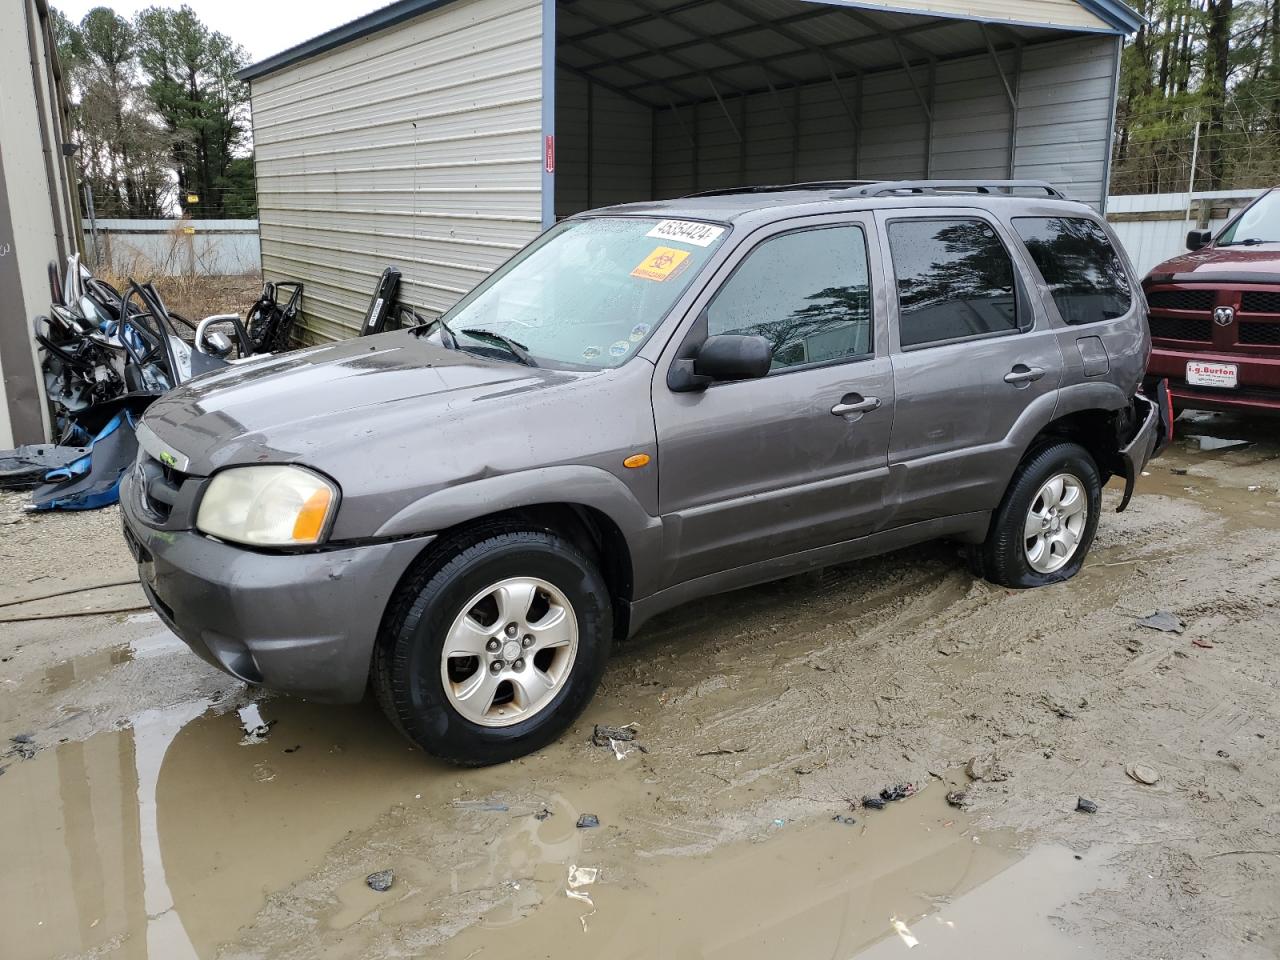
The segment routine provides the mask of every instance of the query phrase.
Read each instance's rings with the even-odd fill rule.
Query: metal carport
[[[245,70],[251,80],[264,269],[269,278],[303,280],[307,285],[304,325],[311,339],[341,338],[356,331],[377,274],[390,263],[405,275],[404,297],[429,312],[442,311],[553,219],[590,207],[742,185],[834,179],[1007,177],[1048,179],[1078,199],[1100,206],[1104,202],[1122,37],[1141,22],[1129,8],[1113,0],[549,0],[404,0]]]

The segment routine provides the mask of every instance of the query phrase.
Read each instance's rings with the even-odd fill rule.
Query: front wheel
[[[1031,588],[1068,580],[1080,570],[1095,535],[1101,508],[1101,477],[1089,452],[1077,444],[1060,440],[1033,451],[1019,466],[1001,504],[994,515],[986,541],[972,553],[977,572],[994,583],[1013,588]]]
[[[452,545],[408,579],[397,594],[375,653],[372,682],[380,703],[396,727],[428,753],[462,765],[479,766],[515,759],[555,740],[583,710],[598,686],[611,646],[611,604],[607,587],[594,561],[564,539],[543,531],[509,530]]]

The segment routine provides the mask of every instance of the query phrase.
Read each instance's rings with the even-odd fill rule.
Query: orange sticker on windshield
[[[632,277],[660,282],[666,281],[678,273],[690,256],[690,252],[663,246],[659,246],[638,266],[631,273]]]

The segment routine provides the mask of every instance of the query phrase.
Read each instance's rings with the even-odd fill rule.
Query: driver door
[[[768,376],[757,380],[714,384],[701,392],[672,392],[666,384],[669,350],[655,377],[653,398],[659,451],[659,495],[669,565],[666,586],[734,568],[860,537],[889,524],[883,503],[895,392],[883,319],[886,310],[875,231],[869,218],[848,214],[789,221],[757,232],[731,257],[692,308],[697,319],[672,346],[718,334],[757,334],[774,343],[774,361]]]

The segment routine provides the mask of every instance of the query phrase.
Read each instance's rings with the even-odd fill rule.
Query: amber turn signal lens
[[[327,516],[332,495],[328,489],[319,489],[310,495],[298,513],[293,530],[293,540],[306,543],[318,542]]]
[[[643,467],[647,465],[651,462],[651,457],[646,454],[638,454],[627,458],[624,462],[625,467],[631,469],[635,469]]]

